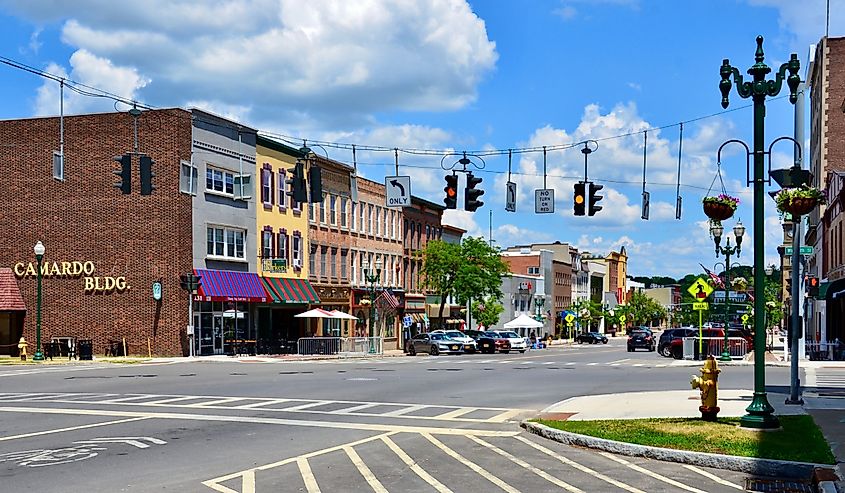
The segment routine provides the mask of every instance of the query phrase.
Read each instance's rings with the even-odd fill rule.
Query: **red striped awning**
[[[200,284],[195,300],[200,301],[219,301],[224,302],[228,301],[262,303],[267,302],[270,298],[257,274],[249,272],[241,272],[217,270],[194,269],[195,274],[201,277]]]
[[[312,285],[306,279],[278,278],[262,277],[265,289],[272,296],[274,303],[284,303],[291,304],[320,303],[320,300]]]

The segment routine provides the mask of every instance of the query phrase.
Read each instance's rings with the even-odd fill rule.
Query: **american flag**
[[[700,265],[702,268],[708,275],[714,284],[719,287],[723,289],[726,287],[720,276],[711,271],[704,266],[700,262]]]
[[[393,295],[389,290],[383,290],[381,294],[376,299],[384,299],[391,308],[395,309],[399,306],[399,302],[395,295]]]

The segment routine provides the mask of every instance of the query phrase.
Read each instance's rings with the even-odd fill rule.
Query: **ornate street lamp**
[[[774,80],[766,80],[766,76],[773,70],[764,63],[763,37],[759,35],[756,39],[755,63],[747,72],[754,80],[745,82],[738,68],[731,66],[729,59],[724,59],[720,71],[721,80],[718,85],[722,96],[721,105],[726,109],[729,105],[729,95],[732,88],[731,77],[736,85],[739,96],[743,98],[752,98],[754,111],[753,138],[753,154],[743,141],[735,139],[724,142],[719,149],[732,142],[741,143],[746,149],[746,159],[753,155],[753,180],[747,175],[747,184],[753,183],[754,197],[754,216],[753,227],[754,245],[755,287],[764,286],[765,237],[764,228],[764,209],[765,185],[770,182],[770,177],[766,176],[765,157],[768,153],[771,167],[771,148],[766,152],[764,139],[765,101],[767,96],[774,97],[779,93],[785,78],[790,89],[789,100],[793,105],[797,100],[797,91],[800,80],[799,72],[800,64],[796,54],[792,53],[789,61],[781,65]],[[746,408],[747,414],[740,419],[741,427],[763,429],[775,429],[781,425],[767,399],[765,380],[765,296],[757,291],[754,302],[754,325],[755,329],[754,344],[754,394],[751,404]]]
[[[33,249],[37,260],[37,270],[36,274],[37,282],[36,320],[36,350],[32,361],[44,361],[44,357],[41,345],[41,311],[42,289],[42,275],[41,266],[43,257],[46,249],[40,240],[38,240]]]
[[[713,223],[710,229],[715,245],[716,257],[718,258],[720,254],[725,255],[725,306],[724,329],[724,345],[722,353],[719,359],[722,361],[732,361],[729,349],[728,332],[728,319],[731,283],[730,274],[731,265],[730,260],[731,255],[735,254],[739,256],[741,252],[741,244],[745,232],[745,228],[739,220],[732,230],[736,239],[736,246],[732,247],[730,243],[730,237],[727,238],[726,244],[723,248],[720,244],[724,229],[720,223]]]
[[[370,338],[374,337],[374,324],[376,312],[375,301],[376,284],[380,279],[382,267],[381,259],[377,259],[375,262],[375,270],[370,272],[369,263],[366,259],[362,264],[362,268],[365,280],[367,284],[370,300],[370,311],[368,331]]]

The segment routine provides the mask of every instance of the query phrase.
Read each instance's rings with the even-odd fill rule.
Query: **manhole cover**
[[[746,490],[752,492],[790,493],[812,493],[815,491],[808,481],[800,481],[791,479],[771,478],[746,478]]]

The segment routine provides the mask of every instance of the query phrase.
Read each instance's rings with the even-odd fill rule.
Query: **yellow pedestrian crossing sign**
[[[703,300],[707,298],[713,292],[713,288],[703,279],[700,276],[687,290],[692,296],[698,300]]]
[[[749,320],[749,315],[747,314],[743,314],[741,318],[742,322],[745,323]]]
[[[696,310],[707,310],[708,308],[708,303],[704,302],[697,302],[693,303],[693,309]]]
[[[565,321],[570,324],[574,321],[575,317],[572,313],[568,313],[565,317]]]

